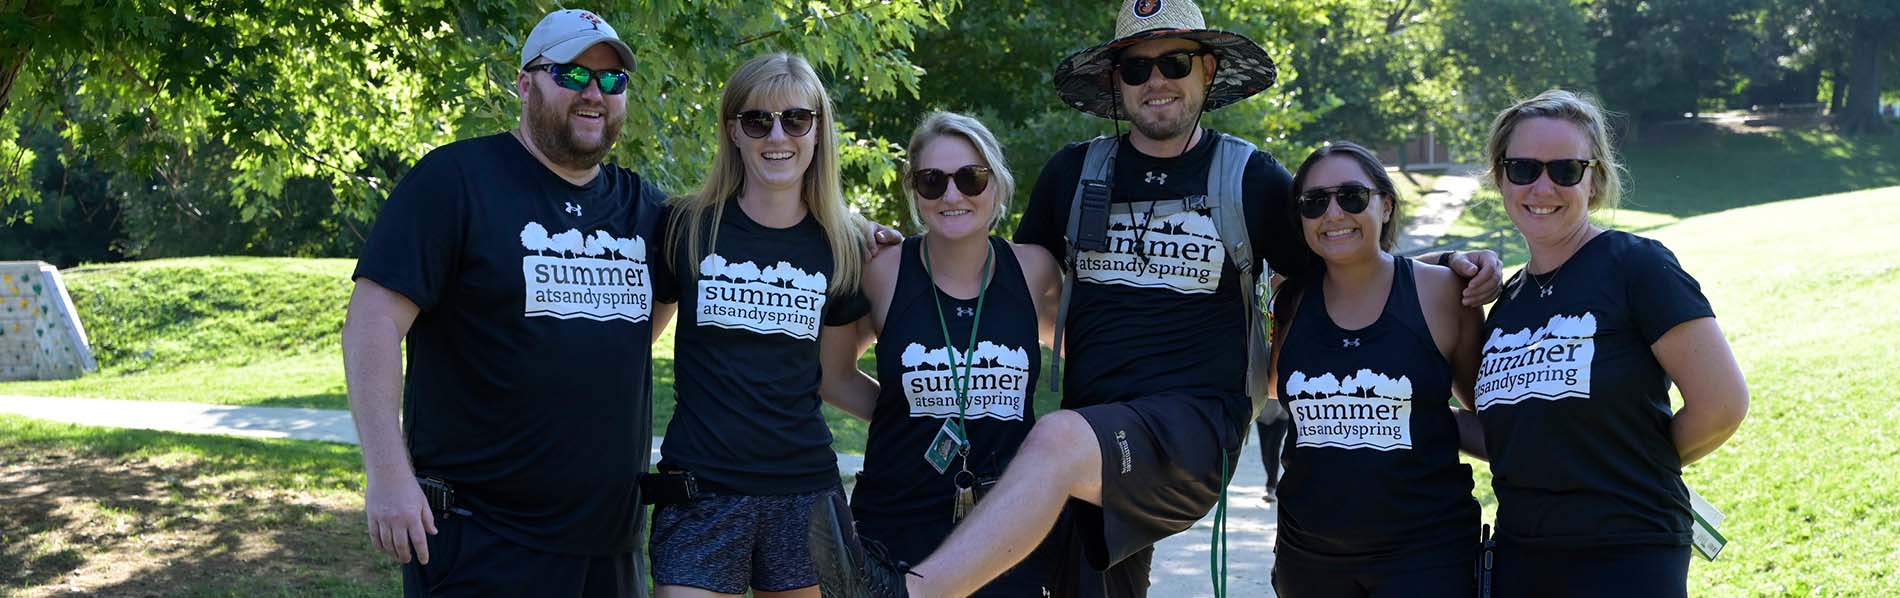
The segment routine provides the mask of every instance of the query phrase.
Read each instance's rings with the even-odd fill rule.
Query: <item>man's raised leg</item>
[[[1068,498],[1076,498],[1101,505],[1102,453],[1095,432],[1081,415],[1064,409],[1039,420],[997,484],[933,554],[902,577],[910,597],[966,596],[999,576],[1034,551],[1051,530]],[[841,544],[856,544],[853,540],[822,529],[834,525],[835,511],[821,505],[813,514],[813,554],[827,596],[885,598],[891,594],[856,589],[884,585],[865,582],[864,577],[889,579],[889,573],[861,571],[862,551]],[[863,563],[862,569],[890,566],[886,563]]]

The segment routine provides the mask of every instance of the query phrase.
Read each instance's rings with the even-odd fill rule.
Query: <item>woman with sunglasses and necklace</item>
[[[835,378],[851,382],[834,385],[831,372],[855,368],[852,356],[827,362],[826,399],[871,420],[865,464],[855,486],[850,506],[859,533],[879,541],[891,560],[915,564],[933,551],[997,478],[1026,437],[1035,420],[1033,401],[1040,364],[1039,340],[1052,335],[1059,270],[1051,255],[1039,246],[1012,244],[990,233],[1007,212],[1015,185],[994,135],[975,118],[941,111],[927,116],[908,145],[911,171],[904,179],[912,221],[925,232],[904,242],[901,251],[884,251],[866,266],[863,289],[871,304],[870,317],[861,321],[858,353],[876,339],[878,384],[866,386],[843,374]],[[1002,597],[1037,597],[1051,589],[1052,568],[1040,551],[974,595]]]
[[[1498,500],[1495,595],[1509,597],[1617,596],[1621,598],[1685,596],[1691,537],[1691,508],[1680,468],[1714,451],[1738,428],[1747,411],[1747,387],[1705,296],[1667,248],[1652,240],[1596,226],[1587,215],[1618,203],[1623,185],[1602,111],[1589,99],[1554,89],[1503,111],[1493,124],[1486,151],[1509,218],[1527,242],[1531,261],[1512,278],[1485,323],[1486,338],[1476,392]],[[1672,416],[1669,389],[1673,380],[1684,402]]]
[[[840,486],[830,433],[820,411],[821,350],[850,350],[854,325],[869,309],[858,289],[862,264],[862,233],[843,203],[831,102],[822,83],[806,61],[788,54],[770,54],[746,62],[728,80],[719,105],[720,145],[702,188],[669,202],[663,267],[656,268],[655,295],[661,302],[680,302],[676,344],[677,407],[662,444],[661,473],[692,475],[698,495],[656,508],[651,539],[653,574],[661,598],[744,594],[814,598],[820,594],[806,542],[807,517],[813,502]]]
[[[1463,283],[1450,269],[1391,256],[1399,221],[1396,191],[1382,164],[1365,148],[1345,141],[1324,147],[1308,157],[1295,174],[1296,218],[1306,245],[1323,263],[1318,275],[1285,281],[1275,299],[1275,389],[1292,419],[1284,453],[1285,473],[1279,485],[1279,522],[1273,583],[1279,597],[1469,597],[1472,593],[1473,549],[1479,533],[1479,506],[1473,498],[1471,468],[1458,461],[1460,447],[1477,447],[1476,427],[1468,412],[1478,361],[1479,308],[1461,306]]]

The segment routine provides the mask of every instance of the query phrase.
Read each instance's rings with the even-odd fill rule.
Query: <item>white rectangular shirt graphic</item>
[[[524,282],[524,317],[582,318],[600,321],[617,320],[642,323],[650,318],[652,297],[645,241],[637,236],[620,240],[602,229],[590,234],[574,228],[551,236],[543,225],[529,221],[519,235],[523,248],[531,252],[521,259]]]
[[[1597,320],[1593,313],[1586,312],[1580,316],[1554,315],[1543,328],[1526,329],[1511,333],[1495,330],[1485,344],[1476,390],[1478,410],[1503,405],[1513,405],[1532,398],[1552,401],[1589,396]]]
[[[1076,268],[1080,280],[1094,283],[1164,289],[1193,294],[1211,294],[1218,289],[1226,254],[1217,227],[1209,216],[1196,211],[1182,211],[1166,217],[1150,219],[1147,214],[1137,211],[1124,211],[1119,206],[1111,212],[1107,232],[1108,252],[1083,251],[1078,254]]]
[[[808,273],[782,261],[763,268],[749,261],[731,263],[717,253],[707,255],[700,263],[696,320],[698,325],[750,331],[761,334],[782,334],[803,340],[816,340],[826,300],[827,278],[824,273]]]
[[[1327,372],[1314,378],[1297,370],[1287,377],[1286,389],[1298,446],[1381,450],[1408,450],[1412,448],[1411,420],[1413,387],[1408,377],[1391,378],[1367,369],[1361,369],[1342,380]]]
[[[1028,354],[1026,350],[980,341],[972,356],[966,356],[952,348],[929,349],[917,343],[909,343],[900,359],[905,371],[900,378],[912,417],[951,418],[957,415],[956,379],[964,369],[953,365],[966,363],[970,359],[968,396],[970,401],[964,416],[971,419],[986,418],[1021,422],[1026,412],[1025,397],[1030,396]]]

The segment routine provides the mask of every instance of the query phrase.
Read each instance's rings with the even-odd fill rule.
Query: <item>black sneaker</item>
[[[821,595],[826,598],[909,598],[903,577],[910,572],[908,564],[892,561],[882,545],[872,540],[860,541],[846,501],[840,493],[833,493],[815,502],[811,509],[808,526],[808,540],[813,561],[820,580]]]

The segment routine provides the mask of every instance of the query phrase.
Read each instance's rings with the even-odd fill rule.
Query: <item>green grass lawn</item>
[[[84,427],[0,415],[0,524],[0,595],[211,596],[391,596],[401,592],[398,566],[371,549],[364,532],[360,459],[355,447],[328,443],[234,438]]]

